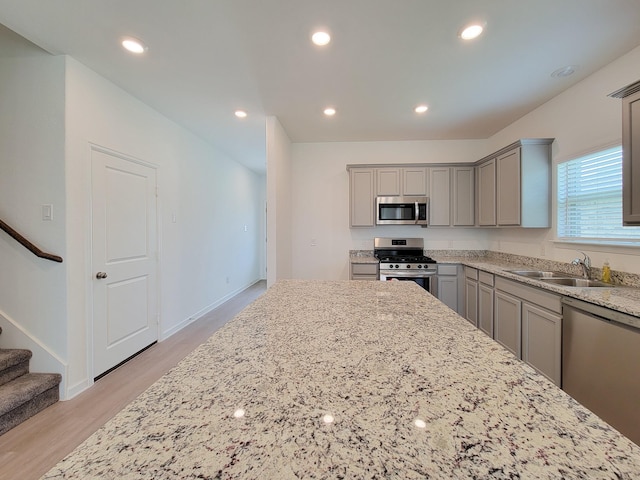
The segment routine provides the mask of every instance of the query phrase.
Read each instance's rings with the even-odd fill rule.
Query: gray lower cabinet
[[[521,358],[521,317],[522,303],[520,299],[514,296],[498,290],[494,292],[495,297],[494,324],[494,339],[506,348],[518,358]]]
[[[494,304],[494,339],[557,385],[561,386],[562,344],[562,308],[560,296],[539,288],[531,287],[519,282],[497,277],[495,281]]]
[[[379,279],[378,270],[379,265],[376,263],[355,263],[351,262],[350,265],[350,280],[367,280],[374,281]]]
[[[494,334],[494,275],[486,272],[480,271],[479,273],[478,292],[478,328],[488,335],[489,337],[493,338]]]
[[[477,326],[478,324],[478,270],[470,267],[465,267],[465,295],[464,293],[465,303],[464,316],[472,325]]]
[[[456,312],[460,312],[460,299],[459,278],[460,265],[451,265],[438,265],[438,270],[436,280],[437,284],[436,293],[437,298]]]
[[[528,303],[523,303],[522,308],[522,359],[557,385],[561,386],[562,316],[539,307]]]

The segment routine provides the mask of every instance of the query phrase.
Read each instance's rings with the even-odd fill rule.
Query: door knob
[[[96,278],[99,279],[104,279],[108,276],[106,272],[99,272],[96,274]]]

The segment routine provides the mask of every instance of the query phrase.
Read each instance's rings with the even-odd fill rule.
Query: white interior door
[[[92,206],[93,322],[93,342],[94,378],[100,375],[156,341],[158,336],[157,291],[157,230],[156,169],[97,149],[92,149]]]

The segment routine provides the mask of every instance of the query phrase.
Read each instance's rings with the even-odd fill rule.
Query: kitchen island
[[[636,479],[640,470],[640,449],[413,282],[289,281],[277,283],[51,470],[44,478],[192,479],[395,478],[401,479],[448,478],[561,478]]]

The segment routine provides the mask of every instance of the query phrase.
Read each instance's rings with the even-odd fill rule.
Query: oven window
[[[379,207],[379,220],[415,220],[415,204],[400,204],[384,205],[380,204]]]

